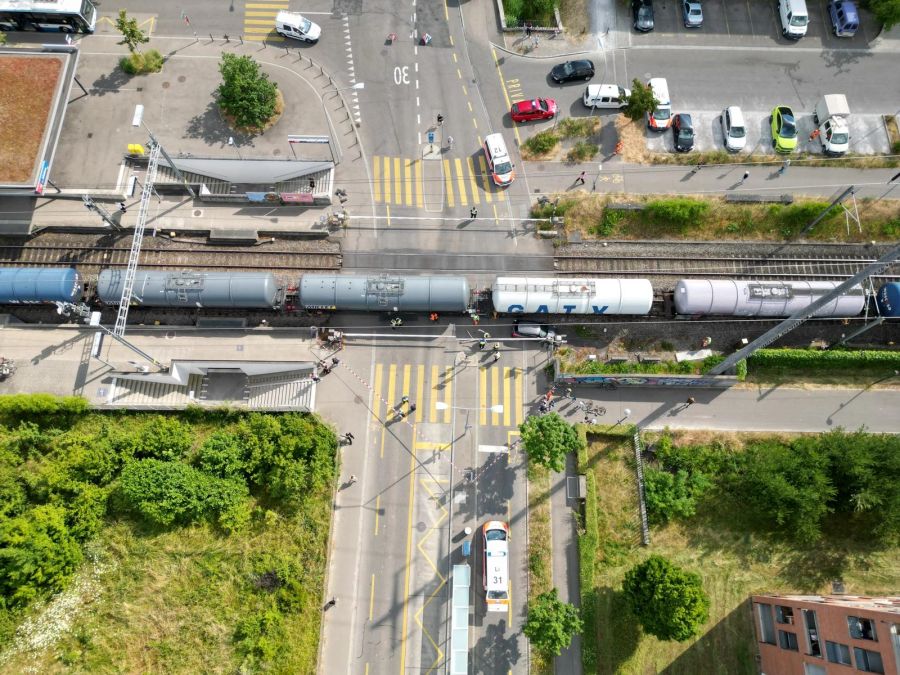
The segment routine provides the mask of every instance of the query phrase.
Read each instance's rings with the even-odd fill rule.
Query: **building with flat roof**
[[[819,596],[813,595],[753,595],[752,610],[760,656],[760,672],[766,675],[842,675],[861,672],[900,675],[900,597],[873,597],[842,595]]]

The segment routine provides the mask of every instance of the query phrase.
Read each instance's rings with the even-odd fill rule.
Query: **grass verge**
[[[586,519],[586,533],[581,538],[583,607],[591,609],[585,613],[585,672],[602,674],[664,672],[674,674],[714,673],[754,675],[756,647],[748,596],[758,592],[828,592],[831,580],[842,578],[849,593],[876,594],[895,592],[900,583],[900,550],[872,550],[863,542],[855,541],[852,533],[838,527],[816,545],[804,547],[736,528],[735,507],[726,508],[718,501],[699,505],[695,518],[653,529],[650,548],[640,547],[633,467],[633,454],[627,437],[588,434],[589,445],[579,457],[579,471],[588,474],[589,497],[597,507],[596,534],[592,532],[591,519]],[[684,643],[664,642],[642,634],[626,606],[621,589],[625,571],[652,553],[661,554],[680,566],[699,573],[711,601],[710,619],[701,636]],[[721,440],[739,447],[746,435],[701,433],[706,442]],[[697,442],[698,432],[675,433],[676,442]],[[586,567],[592,568],[593,580],[586,578]]]
[[[550,502],[550,471],[536,462],[529,462],[527,471],[529,503],[528,534],[529,550],[528,555],[529,583],[528,598],[530,606],[539,595],[552,589],[552,544]],[[553,672],[553,660],[545,657],[537,650],[533,650],[531,660],[532,672],[538,675],[548,675]]]

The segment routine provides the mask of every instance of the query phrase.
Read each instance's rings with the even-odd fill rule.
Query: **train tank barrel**
[[[300,284],[300,303],[306,309],[324,309],[344,311],[382,311],[463,313],[469,305],[469,285],[465,277],[447,276],[340,275],[306,274],[302,278]]]
[[[814,302],[838,286],[840,282],[826,281],[755,281],[712,279],[681,279],[676,284],[674,294],[676,313],[680,315],[709,315],[763,317],[786,317]],[[865,295],[861,286],[855,286],[842,296],[834,299],[816,313],[815,317],[852,317],[860,313],[865,305]]]
[[[83,279],[75,268],[14,268],[0,268],[0,304],[30,304],[59,302],[68,303],[77,303],[81,299],[83,292]]]
[[[900,317],[900,282],[890,282],[883,285],[877,292],[876,297],[879,313],[883,316],[890,318]]]
[[[278,284],[273,273],[251,272],[233,272],[155,271],[137,270],[134,282],[132,300],[136,305],[163,307],[273,309],[277,307],[278,295]],[[105,270],[100,273],[97,288],[98,298],[108,304],[119,304],[124,284],[125,270]]]
[[[493,285],[492,296],[495,309],[501,313],[514,313],[642,315],[649,314],[653,300],[653,289],[649,280],[640,279],[503,277],[498,277]]]

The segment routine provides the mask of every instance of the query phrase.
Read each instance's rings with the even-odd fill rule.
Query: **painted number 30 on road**
[[[394,80],[396,85],[409,85],[408,66],[399,66],[394,68]]]

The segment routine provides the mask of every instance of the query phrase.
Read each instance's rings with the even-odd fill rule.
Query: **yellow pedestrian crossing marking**
[[[372,160],[375,202],[392,205],[423,208],[426,192],[435,201],[440,191],[440,179],[444,184],[445,201],[447,206],[467,206],[471,204],[492,203],[495,198],[499,201],[505,201],[505,193],[491,182],[483,155],[479,153],[476,157],[442,158],[443,180],[433,175],[426,184],[423,180],[423,160],[388,156],[375,156]]]
[[[409,404],[416,403],[416,409],[408,421],[418,423],[422,422],[449,424],[453,421],[454,379],[462,372],[452,366],[413,364],[377,363],[374,368],[372,413],[374,421],[380,423],[391,416],[391,409],[399,405],[403,396],[409,396]],[[487,365],[479,367],[479,424],[483,426],[517,426],[523,422],[523,395],[524,378],[522,369],[506,367],[501,368]],[[503,405],[503,412],[492,412],[491,407]]]

